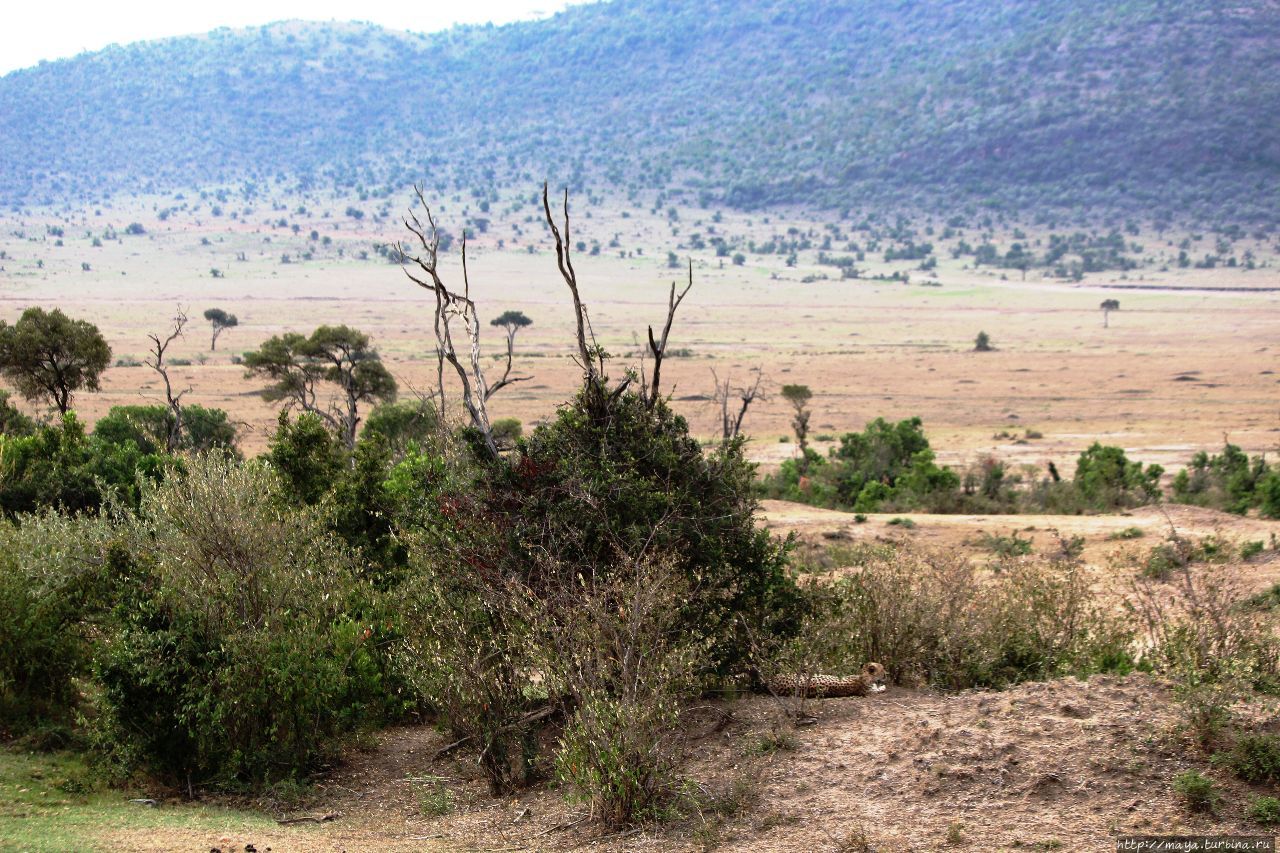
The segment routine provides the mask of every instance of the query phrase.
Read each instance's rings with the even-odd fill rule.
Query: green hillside
[[[0,202],[32,204],[67,196],[248,181],[400,190],[412,180],[447,188],[554,179],[580,185],[685,190],[694,198],[742,207],[804,201],[836,208],[869,203],[917,206],[968,203],[1040,210],[1081,207],[1210,220],[1273,221],[1280,210],[1280,5],[1273,0],[1129,0],[1113,3],[979,0],[745,0],[617,0],[576,7],[549,19],[500,27],[470,27],[424,36],[355,25],[290,23],[112,48],[8,74],[0,82]]]

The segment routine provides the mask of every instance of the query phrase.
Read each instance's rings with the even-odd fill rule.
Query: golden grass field
[[[821,235],[824,221],[800,210],[782,217],[685,211],[675,223],[646,211],[624,217],[616,204],[575,206],[572,240],[619,245],[576,255],[579,278],[600,342],[616,355],[615,373],[634,363],[647,324],[663,320],[668,286],[686,273],[667,267],[667,250],[693,259],[694,288],[677,317],[670,344],[691,354],[668,362],[663,383],[701,436],[715,437],[719,418],[710,402],[712,371],[741,383],[758,367],[772,390],[787,382],[814,388],[812,433],[821,437],[859,428],[870,418],[921,416],[942,462],[963,466],[990,452],[1016,465],[1054,461],[1068,473],[1077,454],[1095,439],[1121,445],[1144,461],[1179,467],[1197,449],[1218,447],[1225,435],[1251,453],[1275,450],[1280,439],[1276,338],[1280,282],[1273,247],[1246,238],[1234,251],[1253,250],[1259,269],[1161,270],[1176,251],[1173,237],[1140,236],[1152,263],[1137,272],[1093,274],[1078,282],[966,266],[940,243],[935,277],[913,270],[910,283],[840,279],[836,268],[816,266],[816,251],[802,251],[791,269],[780,255],[747,254],[746,265],[680,248],[692,233],[765,238],[792,228]],[[163,330],[180,303],[192,317],[189,333],[169,356],[206,360],[174,371],[190,402],[227,409],[241,425],[243,449],[258,453],[274,426],[275,412],[231,358],[279,332],[344,322],[369,333],[405,392],[429,390],[436,375],[430,297],[370,247],[408,236],[397,217],[408,192],[381,223],[314,211],[325,204],[303,199],[311,213],[297,216],[295,198],[239,219],[213,218],[198,204],[161,222],[154,211],[162,202],[8,216],[0,241],[0,318],[12,321],[29,305],[55,306],[100,326],[118,358],[142,359],[150,332]],[[496,395],[491,413],[533,423],[548,416],[576,387],[568,290],[559,277],[540,209],[529,206],[492,213],[492,225],[469,245],[471,288],[484,319],[516,307],[535,320],[518,338],[516,372],[531,378]],[[112,367],[100,393],[79,395],[76,408],[90,423],[114,405],[162,402],[157,377],[145,367]],[[745,420],[753,457],[769,468],[796,450],[788,440],[790,411],[776,392],[755,405]],[[239,316],[211,354],[203,310],[216,305]],[[458,234],[466,212],[450,199],[437,212],[442,227]],[[882,263],[878,251],[860,265],[867,275],[914,269],[916,262]],[[461,287],[456,241],[444,264],[450,284]],[[980,329],[990,333],[997,352],[973,353],[972,341]],[[1104,329],[1098,302],[1110,296],[1122,302]],[[495,356],[502,350],[501,330],[486,328],[486,344]],[[110,226],[120,235],[94,249],[89,240]],[[1190,253],[1196,258],[1212,247],[1213,235],[1201,235]],[[45,230],[50,223],[66,229],[62,247]],[[269,217],[300,225],[299,232],[266,224]],[[143,223],[146,235],[124,236],[131,221]],[[307,238],[312,229],[333,241],[327,246]],[[1017,441],[1031,428],[1044,438]]]

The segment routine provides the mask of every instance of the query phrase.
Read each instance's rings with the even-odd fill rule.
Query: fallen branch
[[[341,816],[339,813],[328,813],[320,816],[307,816],[277,819],[277,824],[282,825],[287,825],[312,822],[317,824],[335,820]]]

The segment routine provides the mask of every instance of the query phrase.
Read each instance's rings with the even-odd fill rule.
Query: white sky
[[[259,25],[287,19],[367,21],[393,29],[434,32],[458,23],[503,23],[553,14],[569,4],[568,0],[470,0],[446,2],[439,0],[123,0],[114,3],[103,0],[6,0],[0,4],[0,74],[37,64],[41,60],[53,60],[116,44],[210,31],[219,27],[239,27]]]

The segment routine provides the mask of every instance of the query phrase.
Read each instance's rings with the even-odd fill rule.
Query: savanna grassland
[[[1197,259],[1214,253],[1219,235],[1145,231],[1136,237],[1138,270],[1085,273],[1079,281],[1042,269],[975,268],[972,256],[951,257],[958,243],[1045,244],[1049,228],[1015,239],[1012,225],[958,228],[932,252],[937,268],[923,272],[918,261],[883,261],[889,238],[858,264],[860,279],[841,279],[840,268],[818,263],[820,255],[850,254],[819,248],[830,225],[865,248],[867,233],[802,210],[752,215],[700,209],[668,211],[575,201],[574,241],[585,245],[576,255],[597,336],[624,363],[637,364],[646,324],[661,324],[670,283],[683,283],[692,260],[694,288],[682,311],[669,366],[675,406],[704,438],[718,435],[719,413],[711,403],[712,372],[742,384],[759,368],[766,389],[795,381],[815,388],[813,432],[820,437],[857,429],[872,418],[920,416],[942,461],[960,466],[991,452],[1015,465],[1069,464],[1093,440],[1122,445],[1141,460],[1175,468],[1197,450],[1218,447],[1224,434],[1250,454],[1275,449],[1280,420],[1274,405],[1276,357],[1273,346],[1280,281],[1272,241],[1245,236],[1229,245],[1236,256],[1249,252],[1256,267],[1178,268],[1180,250]],[[199,321],[174,348],[174,355],[194,362],[174,371],[194,402],[226,409],[241,425],[244,448],[260,451],[275,424],[275,407],[255,398],[255,384],[231,359],[279,332],[345,322],[367,333],[408,394],[433,387],[435,366],[429,298],[375,249],[409,236],[396,219],[409,207],[410,195],[382,204],[381,222],[356,221],[337,212],[343,202],[283,198],[233,222],[209,215],[207,203],[159,222],[154,210],[183,204],[172,200],[10,219],[2,237],[3,299],[14,315],[30,304],[56,305],[99,324],[119,361],[136,361],[179,304],[195,315],[215,305],[238,315],[214,353]],[[471,287],[483,315],[519,308],[535,322],[517,337],[516,371],[531,378],[494,398],[494,413],[532,424],[546,417],[575,385],[564,285],[556,275],[550,242],[532,204],[485,214],[456,200],[437,210],[443,228],[484,215],[488,231],[469,240]],[[754,405],[745,420],[753,457],[769,467],[792,453],[789,407],[774,393]],[[102,394],[81,396],[78,409],[90,423],[112,406],[156,401],[155,377],[143,366],[114,366],[105,373]],[[756,254],[744,249],[795,231],[813,247],[786,254]],[[729,256],[691,248],[690,236],[727,238],[735,247]],[[453,280],[461,279],[457,244],[443,260]],[[995,352],[972,352],[978,331],[992,335]],[[1100,302],[1109,297],[1122,303],[1104,328]],[[502,354],[501,331],[485,329],[491,355]],[[920,216],[914,228],[944,231],[944,223]],[[143,224],[145,234],[125,235],[131,222]],[[46,229],[63,228],[60,247]]]

